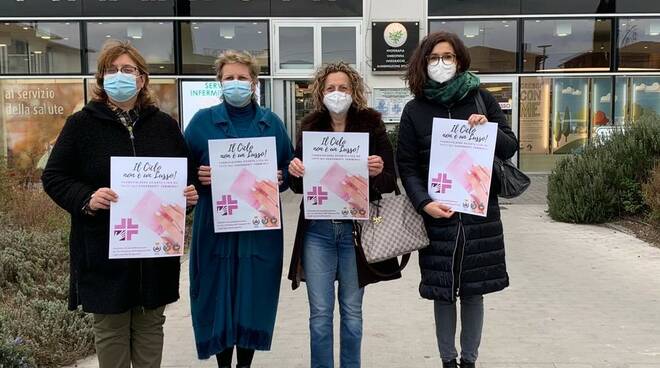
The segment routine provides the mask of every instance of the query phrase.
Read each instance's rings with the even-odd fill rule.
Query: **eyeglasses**
[[[456,55],[452,54],[448,54],[440,55],[433,54],[429,56],[428,55],[427,60],[428,64],[434,66],[438,65],[441,62],[446,65],[451,65],[456,63]]]
[[[124,65],[119,68],[118,68],[114,66],[107,67],[105,70],[105,75],[112,75],[117,73],[120,71],[125,74],[129,74],[140,75],[139,70],[137,67],[130,65]]]

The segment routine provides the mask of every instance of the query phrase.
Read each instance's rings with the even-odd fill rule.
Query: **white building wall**
[[[371,68],[371,47],[372,31],[371,22],[386,21],[384,22],[399,21],[411,21],[420,23],[420,40],[427,34],[426,7],[426,0],[364,0],[364,11],[363,16],[364,22],[362,35],[365,48],[362,68],[366,82],[370,89],[377,88],[396,88],[405,87],[405,83],[402,79],[402,74],[391,75],[374,73]]]

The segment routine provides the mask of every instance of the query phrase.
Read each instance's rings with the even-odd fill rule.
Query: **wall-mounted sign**
[[[220,83],[213,80],[207,81],[181,81],[181,113],[182,111],[181,121],[182,129],[185,130],[190,121],[198,110],[216,105],[223,102],[222,93],[222,88]],[[255,96],[257,103],[259,103],[261,96],[260,82],[256,87]]]
[[[405,105],[409,100],[413,99],[413,96],[408,88],[373,88],[373,108],[381,113],[384,122],[399,122],[401,117],[402,112]]]
[[[400,72],[406,69],[408,61],[419,42],[419,22],[372,22],[372,71],[389,71]]]

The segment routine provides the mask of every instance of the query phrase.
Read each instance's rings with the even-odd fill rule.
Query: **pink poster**
[[[433,123],[431,154],[429,166],[428,192],[432,199],[450,207],[455,211],[480,216],[486,216],[492,172],[495,145],[498,127],[496,123],[488,123],[471,127],[465,120],[434,118]]]
[[[279,188],[277,176],[277,163],[276,144],[274,136],[273,137],[209,140],[209,153],[211,169],[214,227],[216,233],[243,231],[272,230],[281,228]]]
[[[363,220],[369,218],[369,183],[368,168],[369,138],[368,133],[340,133],[318,132],[303,132],[303,160],[305,167],[305,174],[303,178],[304,190],[304,206],[306,219],[348,219]]]

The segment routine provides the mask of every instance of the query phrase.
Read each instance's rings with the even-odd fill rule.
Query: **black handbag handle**
[[[486,118],[488,118],[487,114],[487,110],[485,106],[485,103],[482,96],[481,97],[481,93],[478,89],[475,95],[475,99],[477,111],[480,114],[486,116]]]
[[[370,272],[380,277],[387,278],[392,277],[400,273],[404,270],[408,263],[411,257],[411,253],[409,253],[402,255],[402,258],[398,268],[394,271],[390,273],[384,273],[379,271],[373,267],[371,265],[367,260],[362,247],[361,242],[361,238],[362,226],[359,222],[355,221],[353,223],[353,237],[354,243],[359,255],[366,265]]]

